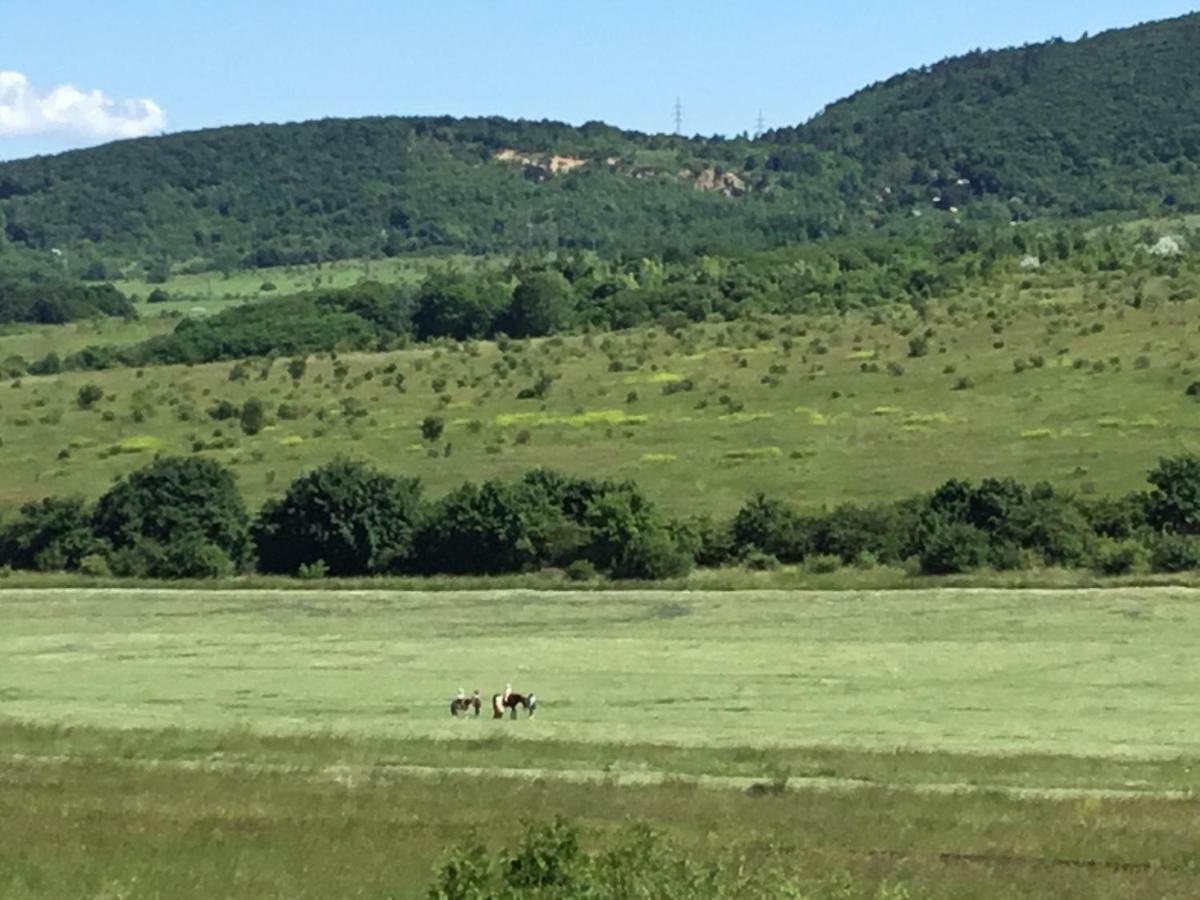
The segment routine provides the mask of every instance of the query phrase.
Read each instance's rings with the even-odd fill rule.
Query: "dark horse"
[[[464,714],[473,709],[475,717],[478,717],[481,710],[481,700],[478,690],[470,697],[456,697],[450,701],[449,709],[452,716],[457,717],[460,713]]]
[[[510,692],[506,698],[504,694],[495,694],[492,699],[493,719],[501,719],[507,709],[510,713],[510,717],[514,719],[517,717],[517,711],[519,707],[524,707],[530,717],[535,713],[537,704],[536,695],[532,692],[526,695]]]

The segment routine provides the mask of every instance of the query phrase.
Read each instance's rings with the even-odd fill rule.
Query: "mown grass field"
[[[809,897],[1184,897],[1196,895],[1200,729],[1190,712],[1199,684],[1193,659],[1200,618],[1194,590],[1164,588],[1084,591],[465,593],[8,590],[0,594],[0,657],[6,662],[0,709],[0,873],[0,896],[422,897],[442,851],[474,828],[489,846],[510,845],[524,821],[563,815],[580,824],[590,846],[614,841],[631,820],[647,821],[689,851],[800,886]],[[456,687],[498,690],[506,680],[541,697],[534,719],[451,721],[445,706]],[[760,883],[731,896],[775,896]]]
[[[1115,592],[932,591],[927,593],[481,592],[94,591],[4,592],[0,645],[8,662],[3,710],[10,717],[98,726],[324,731],[407,738],[478,738],[503,733],[539,740],[643,742],[706,746],[816,745],[1139,756],[1200,755],[1200,727],[1186,712],[1200,685],[1191,656],[1200,621],[1193,591],[1166,588]],[[451,722],[444,707],[456,687],[498,692],[506,681],[539,694],[547,708],[530,723]]]
[[[1197,449],[1197,400],[1185,393],[1199,372],[1197,323],[1200,303],[1187,278],[1029,274],[1020,280],[1001,278],[992,289],[931,305],[923,318],[909,307],[688,326],[673,334],[658,328],[512,343],[445,344],[384,353],[312,358],[302,379],[292,381],[285,361],[247,364],[245,380],[230,381],[232,363],[31,377],[0,386],[0,435],[6,460],[0,510],[49,494],[99,495],[113,478],[143,464],[156,453],[205,453],[233,466],[251,505],[280,492],[292,477],[339,454],[364,459],[390,472],[418,475],[434,496],[470,478],[514,475],[541,464],[583,474],[634,478],[672,511],[728,514],[760,489],[807,507],[904,497],[953,477],[1013,476],[1093,494],[1141,489],[1145,472],[1159,456]],[[236,420],[214,421],[207,412],[221,399],[238,405],[252,396],[266,403],[271,424],[256,436],[243,435]],[[107,396],[89,411],[77,408],[75,394],[88,381],[101,385]],[[422,441],[418,425],[427,414],[442,417],[446,430],[435,444]],[[553,381],[544,399],[516,399],[545,372]],[[62,340],[79,341],[81,325]],[[150,319],[129,327],[150,330]]]

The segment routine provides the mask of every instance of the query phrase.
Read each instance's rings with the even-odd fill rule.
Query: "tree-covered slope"
[[[199,258],[221,268],[246,263],[261,265],[435,249],[487,252],[550,244],[645,252],[769,246],[783,239],[829,233],[837,229],[844,206],[836,188],[849,166],[827,154],[789,153],[790,162],[808,173],[774,192],[762,176],[739,199],[702,179],[745,159],[748,142],[647,136],[596,124],[576,128],[554,123],[511,122],[501,119],[423,119],[390,117],[226,128],[109,144],[100,148],[0,164],[0,210],[9,242],[43,248],[72,246],[85,269],[89,258],[150,263],[167,256],[174,264]],[[553,172],[548,154],[568,154],[577,166],[569,172]]]
[[[869,87],[831,106],[805,125],[768,134],[767,141],[815,147],[851,158],[862,165],[868,186],[881,194],[890,207],[965,206],[993,197],[1015,218],[1044,214],[1083,215],[1109,210],[1156,212],[1162,209],[1196,209],[1200,196],[1200,13],[1065,42],[1061,40],[998,51],[976,52],[908,72]]]
[[[756,140],[643,135],[596,123],[575,127],[552,122],[394,117],[232,127],[109,144],[99,148],[0,164],[0,261],[15,248],[44,255],[55,247],[68,251],[72,270],[102,277],[114,266],[225,268],[424,251],[505,252],[534,245],[574,246],[640,254],[735,252],[884,225],[920,214],[994,219],[1087,215],[1109,211],[1143,214],[1200,209],[1200,14],[1082,39],[970,54],[897,76],[834,104],[807,124],[769,133]]]

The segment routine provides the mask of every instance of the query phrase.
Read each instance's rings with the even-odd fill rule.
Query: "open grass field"
[[[366,279],[386,284],[418,283],[434,268],[446,266],[461,267],[494,264],[486,258],[446,254],[419,258],[410,256],[375,259],[352,259],[319,264],[276,267],[268,269],[244,269],[232,271],[227,275],[218,272],[174,273],[164,283],[151,283],[137,277],[120,282],[121,290],[136,301],[144,301],[151,292],[160,288],[173,298],[160,306],[185,312],[196,306],[211,310],[231,301],[248,301],[318,289],[350,287]]]
[[[630,820],[647,821],[689,851],[777,879],[720,896],[782,896],[785,883],[807,897],[1189,897],[1199,891],[1200,727],[1190,711],[1200,685],[1193,660],[1200,619],[1195,591],[1163,588],[1083,591],[469,593],[8,590],[0,594],[0,842],[0,896],[422,897],[442,850],[475,828],[489,847],[511,842],[522,822],[561,814],[580,824],[589,846],[616,841]],[[451,721],[445,706],[456,687],[497,691],[507,680],[540,696],[534,719]]]
[[[1200,623],[1195,592],[1179,589],[1112,592],[933,591],[916,593],[488,592],[85,591],[5,592],[0,603],[0,648],[9,663],[2,711],[11,717],[99,726],[254,728],[285,732],[331,731],[390,737],[445,739],[496,735],[492,722],[451,722],[444,706],[456,687],[498,692],[507,680],[542,697],[546,714],[503,731],[538,740],[642,742],[705,746],[815,745],[1138,756],[1200,755],[1200,724],[1186,713],[1200,685],[1191,655]]]
[[[514,475],[541,464],[576,473],[633,478],[673,512],[728,514],[760,489],[807,507],[908,496],[952,477],[1010,475],[1029,481],[1045,480],[1085,494],[1139,490],[1146,471],[1159,456],[1198,449],[1197,400],[1185,392],[1200,376],[1200,302],[1185,277],[1135,278],[1104,273],[1067,284],[1059,275],[1032,273],[1021,281],[999,279],[994,290],[931,305],[923,319],[909,307],[688,326],[673,334],[659,328],[511,343],[425,346],[388,353],[311,358],[300,381],[290,379],[285,360],[246,365],[244,380],[230,381],[232,363],[31,377],[0,385],[0,430],[7,470],[0,486],[0,511],[48,494],[98,495],[114,477],[142,465],[156,453],[202,453],[234,466],[251,505],[280,492],[294,476],[341,453],[393,472],[420,476],[432,496],[471,478]],[[252,396],[265,402],[271,424],[255,437],[243,435],[236,420],[214,421],[207,412],[223,399],[237,405]],[[418,425],[427,414],[442,417],[446,430],[434,446],[422,441]],[[88,381],[103,387],[105,398],[88,411],[77,408],[75,394]],[[552,381],[543,399],[517,399],[544,372]]]

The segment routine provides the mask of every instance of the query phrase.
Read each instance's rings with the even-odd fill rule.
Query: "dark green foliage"
[[[240,568],[250,561],[248,517],[230,471],[214,461],[197,457],[163,457],[127,476],[98,500],[93,521],[96,535],[110,544],[114,551],[114,569],[156,577],[174,577],[176,571],[215,565],[220,569]],[[118,556],[123,560],[143,560],[148,568],[139,569],[139,564],[117,565]],[[225,556],[224,563],[213,559],[214,551]]]
[[[218,401],[211,407],[207,410],[207,414],[213,419],[219,421],[224,421],[240,416],[240,409],[230,401],[222,399]]]
[[[812,542],[812,550],[836,557],[844,564],[850,564],[864,554],[871,554],[876,560],[889,563],[897,562],[903,557],[904,543],[913,523],[908,521],[902,508],[895,505],[863,506],[847,504],[814,519]]]
[[[727,565],[736,561],[738,553],[730,522],[719,522],[706,515],[689,519],[686,524],[694,539],[696,550],[694,555],[696,564],[703,567],[717,567]]]
[[[246,435],[251,436],[258,434],[266,424],[266,415],[265,408],[261,401],[253,396],[244,401],[239,414],[239,418],[241,429]]]
[[[595,580],[600,574],[596,568],[589,560],[583,559],[576,559],[567,566],[565,572],[568,580],[576,582],[585,582]]]
[[[197,579],[225,577],[234,572],[234,564],[228,552],[196,533],[185,533],[164,541],[148,538],[139,539],[110,553],[109,563],[112,573],[119,576],[170,579],[192,578]]]
[[[1139,534],[1147,525],[1145,497],[1134,494],[1112,498],[1100,498],[1079,503],[1079,508],[1094,532],[1099,536],[1121,540],[1132,538]]]
[[[0,324],[11,322],[29,322],[43,324],[60,324],[80,319],[104,316],[135,318],[136,314],[130,300],[110,285],[84,285],[62,281],[61,276],[46,280],[16,279],[4,277],[0,273]]]
[[[444,431],[444,420],[440,417],[430,415],[423,418],[420,427],[422,439],[431,443],[435,442],[440,438]]]
[[[1148,563],[1148,555],[1145,547],[1136,541],[1126,540],[1102,539],[1097,543],[1094,555],[1093,567],[1103,575],[1117,576],[1135,573],[1144,569]]]
[[[150,260],[153,280],[164,280],[171,267],[163,252],[177,259],[203,258],[211,268],[275,266],[349,257],[445,249],[471,253],[508,252],[541,246],[589,247],[637,254],[764,246],[831,231],[847,210],[838,185],[855,168],[824,153],[808,153],[806,179],[760,168],[742,198],[695,189],[695,174],[716,165],[736,172],[752,147],[750,141],[641,135],[594,123],[577,128],[557,123],[475,119],[386,117],[216,129],[106,145],[95,149],[0,164],[0,212],[7,217],[7,237],[22,248],[64,247],[129,260]],[[491,159],[503,147],[536,154],[578,153],[590,162],[577,172],[552,176],[537,167]]]
[[[984,565],[989,557],[989,543],[987,533],[974,526],[960,522],[937,525],[932,532],[926,536],[918,556],[922,572],[935,575],[952,574],[971,571]]]
[[[517,844],[493,853],[484,848],[474,834],[447,851],[427,895],[430,900],[536,900],[626,900],[717,900],[735,897],[801,897],[800,886],[775,867],[750,864],[746,859],[721,858],[719,854],[708,849],[701,860],[690,857],[660,834],[641,824],[627,825],[607,850],[586,851],[576,828],[560,818],[548,824],[529,826]]]
[[[1157,530],[1191,534],[1200,533],[1200,457],[1188,455],[1161,459],[1146,477],[1154,489],[1146,496],[1146,515],[1149,524]]]
[[[556,271],[534,271],[522,276],[513,291],[511,301],[499,324],[499,329],[514,337],[526,337],[547,335],[559,330],[568,322],[573,312],[572,287],[563,275]]]
[[[749,500],[727,524],[709,519],[668,520],[633,483],[576,477],[549,470],[532,470],[517,482],[467,483],[428,507],[421,505],[419,483],[380,474],[359,463],[338,460],[295,481],[282,499],[265,504],[252,533],[262,571],[312,576],[408,572],[428,574],[501,574],[554,566],[565,567],[572,579],[587,580],[601,573],[616,579],[665,579],[685,576],[694,563],[713,567],[739,560],[759,570],[785,562],[804,562],[809,571],[826,573],[846,564],[866,568],[917,561],[922,572],[933,575],[960,573],[986,566],[1004,570],[1035,566],[1090,567],[1110,575],[1140,572],[1150,563],[1157,572],[1200,570],[1200,538],[1185,530],[1188,493],[1172,489],[1199,467],[1195,456],[1162,459],[1148,475],[1157,487],[1150,495],[1082,502],[1043,483],[1029,487],[1011,479],[949,480],[931,493],[891,505],[842,507],[808,517],[760,493]],[[248,562],[246,517],[229,472],[208,459],[161,459],[129,476],[102,497],[90,518],[80,500],[48,500],[26,505],[17,520],[0,529],[0,564],[21,568],[79,568],[87,556],[103,567],[104,553],[114,574],[155,577],[215,577],[241,568]],[[1152,529],[1144,510],[1155,510]]]
[[[80,387],[76,395],[76,402],[80,409],[89,409],[104,396],[103,388],[93,383],[89,383]]]
[[[405,565],[410,558],[420,507],[420,486],[418,480],[392,477],[378,472],[359,462],[339,459],[306,474],[291,484],[282,499],[265,504],[254,525],[254,539],[262,571],[293,574],[301,567],[322,561],[330,575],[359,575],[385,572]]]
[[[661,518],[651,503],[631,484],[603,489],[589,499],[579,520],[588,533],[589,539],[584,554],[598,567],[617,579],[659,579],[684,575],[691,567],[693,559]]]
[[[484,337],[492,333],[494,321],[510,301],[511,291],[507,285],[484,277],[473,277],[454,272],[447,272],[430,276],[421,286],[416,296],[412,322],[416,336],[421,339],[447,336],[460,340]]]
[[[1173,573],[1200,569],[1200,538],[1188,535],[1167,533],[1155,536],[1150,542],[1150,564],[1153,571]]]
[[[740,508],[731,524],[731,532],[734,544],[742,553],[754,549],[774,557],[783,562],[795,562],[801,560],[810,549],[807,531],[796,512],[779,500],[767,498],[764,494],[758,494]]]
[[[416,541],[414,564],[420,571],[431,573],[471,574],[519,572],[544,564],[552,559],[555,540],[566,525],[562,512],[541,489],[523,482],[511,483],[493,480],[479,485],[467,483],[436,502],[428,512]]]
[[[48,498],[23,505],[17,519],[0,528],[0,564],[19,569],[31,569],[45,571],[78,569],[84,557],[104,551],[103,542],[93,535],[90,511],[81,498]]]

